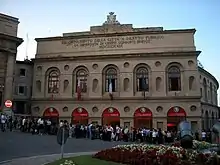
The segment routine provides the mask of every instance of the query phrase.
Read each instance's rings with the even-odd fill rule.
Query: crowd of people
[[[164,131],[160,129],[148,129],[144,127],[142,128],[135,128],[121,127],[118,125],[115,126],[107,125],[102,126],[94,123],[92,123],[85,125],[79,123],[73,124],[69,124],[66,120],[62,120],[58,122],[50,119],[44,119],[39,117],[37,118],[25,117],[21,117],[12,119],[12,117],[1,114],[1,129],[4,133],[7,129],[10,131],[15,130],[19,130],[22,132],[24,132],[41,135],[56,135],[59,128],[64,126],[68,129],[70,138],[87,138],[92,140],[96,139],[100,139],[106,141],[127,141],[125,142],[131,141],[135,142],[136,141],[143,142],[152,143],[156,144],[171,143],[178,138],[176,131]],[[206,141],[211,142],[211,131],[210,130],[206,131],[202,131],[201,133],[195,132],[194,135],[196,140],[202,140]]]

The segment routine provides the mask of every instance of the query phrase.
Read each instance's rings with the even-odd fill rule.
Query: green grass
[[[47,164],[48,165],[59,165],[63,163],[63,165],[64,165],[65,160],[71,160],[75,162],[76,164],[77,165],[121,165],[118,163],[112,162],[96,159],[91,157],[93,156],[89,155],[86,155],[84,156],[80,156],[68,158],[58,160],[54,162]]]

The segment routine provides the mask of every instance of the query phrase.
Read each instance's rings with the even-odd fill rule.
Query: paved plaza
[[[0,132],[0,164],[10,165],[9,164],[15,165],[19,163],[21,165],[21,161],[24,161],[24,165],[29,165],[28,160],[34,160],[34,165],[40,165],[44,162],[55,159],[55,158],[59,158],[60,148],[56,141],[56,136],[43,135],[43,136],[24,133],[18,132],[8,132],[4,133]],[[128,144],[123,142],[105,142],[100,140],[78,139],[69,139],[65,146],[65,153],[73,153],[86,152],[88,153],[112,147],[119,144]],[[46,157],[43,155],[52,155]],[[13,158],[17,163],[15,161],[11,161]],[[31,157],[33,158],[26,158]]]

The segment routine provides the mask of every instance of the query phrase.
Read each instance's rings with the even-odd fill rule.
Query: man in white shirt
[[[1,120],[0,118],[1,122],[1,128],[2,132],[5,132],[6,130],[6,125],[7,117],[3,114],[1,114]]]
[[[152,133],[152,138],[153,144],[156,144],[157,136],[157,131],[154,129]]]
[[[120,138],[121,129],[117,124],[116,128],[116,132],[115,139],[117,142]]]
[[[206,141],[206,133],[203,129],[202,134],[202,141]]]

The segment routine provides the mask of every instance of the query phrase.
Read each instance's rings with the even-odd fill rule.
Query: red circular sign
[[[11,108],[12,106],[12,101],[11,100],[7,100],[5,101],[5,105],[7,108]]]

